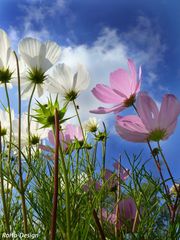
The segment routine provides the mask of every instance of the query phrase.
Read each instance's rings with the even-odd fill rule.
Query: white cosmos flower
[[[0,109],[0,115],[1,131],[1,135],[4,136],[8,134],[9,134],[10,124],[9,117],[9,113],[6,111],[2,111],[4,110]],[[14,110],[11,110],[11,116],[13,122],[14,119]]]
[[[32,38],[24,38],[19,44],[19,52],[26,65],[26,71],[23,76],[22,79],[23,92],[22,93],[23,97],[26,98],[29,96],[29,90],[33,88],[36,83],[36,89],[35,91],[38,96],[38,97],[42,96],[43,92],[44,83],[47,78],[47,72],[59,59],[61,53],[61,49],[59,45],[54,42],[48,41],[44,43],[43,43],[36,39]]]
[[[16,60],[13,51],[11,50],[9,38],[4,30],[0,29],[0,85],[6,83],[7,85],[7,87],[11,88],[12,86],[11,82],[12,82],[15,80],[17,71],[16,70]]]
[[[47,83],[47,87],[49,92],[55,93],[59,93],[64,97],[69,100],[73,100],[76,98],[80,91],[84,90],[88,87],[89,83],[89,75],[85,68],[81,65],[78,66],[77,72],[73,75],[71,68],[65,64],[57,64],[52,70],[50,74],[49,72],[49,77]]]
[[[170,189],[170,194],[173,195],[177,195],[177,193],[176,189],[177,188],[179,192],[180,192],[180,184],[179,183],[175,183],[176,187],[176,188],[175,188],[174,184]]]
[[[83,127],[84,125],[84,129],[88,132],[96,132],[98,130],[99,126],[98,120],[94,117],[90,117],[85,123],[84,121]]]
[[[32,119],[31,120],[31,140],[33,145],[33,141],[36,141],[36,143],[39,143],[40,140],[47,138],[49,129],[42,129],[40,124]],[[27,146],[28,142],[28,117],[27,119],[28,114],[27,113],[23,113],[22,115],[21,124],[21,130],[22,128],[21,135],[21,145],[23,146]],[[17,144],[18,141],[18,131],[19,125],[17,117],[13,122],[13,133],[14,139]]]

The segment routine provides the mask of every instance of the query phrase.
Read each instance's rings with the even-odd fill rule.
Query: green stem
[[[82,132],[84,143],[86,141],[84,132],[80,118],[77,108],[75,101],[73,99],[74,110],[75,108],[76,115],[78,119],[79,124]]]
[[[63,151],[61,144],[60,142],[59,144],[60,156],[62,161],[62,165],[64,174],[65,188],[65,194],[66,210],[66,221],[67,227],[66,232],[67,236],[67,240],[70,240],[71,238],[71,230],[70,213],[70,197],[69,190],[68,173],[66,168],[65,161]]]
[[[2,156],[2,149],[1,134],[1,121],[0,124],[0,176],[1,190],[2,202],[4,213],[5,222],[6,228],[7,233],[10,233],[9,222],[8,214],[7,213],[7,209],[5,196],[4,187],[4,181],[3,174],[2,169],[3,171]]]
[[[9,130],[10,130],[9,137],[9,141],[8,156],[8,162],[10,162],[11,152],[12,135],[12,119],[11,112],[10,101],[7,87],[7,83],[5,81],[5,90],[6,96],[8,107],[9,120],[10,126]]]
[[[8,107],[9,123],[10,124],[9,129],[9,142],[8,155],[8,159],[9,169],[10,167],[11,159],[11,155],[12,139],[12,120],[11,109],[9,96],[8,91],[7,84],[5,81],[5,91],[7,102]],[[8,214],[8,218],[9,218],[11,205],[11,200],[9,197],[9,205],[7,204],[8,208],[7,213]],[[7,201],[8,203],[8,194],[10,193],[7,193]],[[12,189],[11,190],[12,192]]]
[[[19,168],[20,186],[21,197],[22,203],[22,208],[23,216],[24,230],[25,234],[29,233],[28,232],[27,221],[27,215],[25,199],[25,192],[23,184],[23,175],[22,170],[21,153],[21,91],[20,80],[19,63],[16,53],[14,51],[14,53],[16,60],[17,67],[18,83],[18,112],[19,116],[18,123],[18,160]]]
[[[53,205],[51,217],[51,233],[50,238],[51,240],[55,240],[56,234],[56,225],[57,213],[57,209],[58,191],[58,169],[59,151],[59,118],[57,109],[55,109],[55,149],[54,166],[54,188],[53,201]]]
[[[84,146],[86,144],[86,140],[84,132],[80,118],[77,108],[75,101],[76,100],[71,101],[73,102],[74,107],[76,114],[76,115],[78,119],[79,124],[82,132],[84,142]],[[92,168],[90,163],[88,149],[87,151],[86,146],[85,148],[86,158],[88,163],[89,173],[92,173]]]
[[[32,92],[29,100],[28,109],[28,144],[29,158],[30,163],[31,161],[31,134],[30,130],[31,132],[30,126],[31,118],[30,113],[31,109],[31,105],[34,93],[36,88],[36,84],[34,84]]]
[[[158,143],[158,147],[162,158],[165,164],[171,179],[175,188],[177,192],[178,195],[178,191],[179,192],[174,180],[174,179],[171,172],[167,162],[163,153],[159,142]]]

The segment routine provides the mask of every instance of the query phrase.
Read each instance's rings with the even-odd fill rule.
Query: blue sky
[[[142,65],[143,71],[143,89],[149,92],[156,100],[159,104],[164,93],[174,93],[180,100],[180,90],[179,86],[180,72],[180,63],[179,59],[180,53],[180,21],[179,14],[180,4],[179,0],[170,1],[168,0],[153,0],[149,1],[139,0],[69,0],[0,0],[0,27],[7,31],[12,41],[12,47],[16,50],[19,39],[26,36],[30,36],[38,38],[42,40],[53,40],[58,42],[62,47],[63,51],[61,61],[67,63],[75,68],[78,63],[83,63],[88,69],[91,75],[91,83],[87,92],[82,94],[79,99],[79,103],[81,107],[81,113],[84,120],[88,117],[88,109],[95,108],[101,104],[93,98],[90,92],[93,86],[99,82],[108,83],[109,73],[119,67],[127,67],[126,62],[126,58],[133,58],[137,65]],[[111,129],[111,139],[108,146],[108,158],[115,158],[125,150],[138,153],[142,149],[144,149],[144,157],[149,156],[146,145],[128,143],[122,140],[116,135],[114,130]],[[179,154],[177,145],[180,141],[179,130],[180,132],[180,121],[174,135],[167,141],[163,143],[169,164],[173,169],[174,174],[178,179],[179,165]],[[112,114],[100,117],[106,121],[111,127],[114,123],[114,119]],[[150,168],[154,169],[154,165],[151,163]]]

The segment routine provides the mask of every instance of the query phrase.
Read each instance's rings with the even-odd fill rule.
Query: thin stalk
[[[171,200],[169,196],[169,194],[166,184],[165,186],[165,181],[161,170],[161,166],[160,166],[159,162],[154,155],[153,150],[151,146],[149,141],[147,141],[151,154],[154,160],[159,173],[161,178],[162,182],[163,185],[167,196],[170,202],[171,205]],[[169,204],[167,202],[167,206],[170,214],[171,216],[171,212]]]
[[[70,213],[70,197],[69,190],[68,173],[66,168],[65,161],[63,151],[61,144],[60,142],[59,144],[60,156],[61,158],[64,175],[65,187],[65,200],[66,204],[65,202],[66,208],[66,223],[67,227],[66,232],[67,236],[67,240],[70,240],[71,238],[71,230]]]
[[[8,107],[9,123],[10,124],[9,127],[9,140],[8,155],[8,162],[10,168],[11,158],[11,154],[12,138],[12,120],[11,109],[9,96],[8,91],[7,84],[5,81],[5,91],[7,102]],[[7,204],[8,209],[7,211],[8,217],[9,219],[10,212],[11,200],[9,197],[9,204]],[[9,192],[7,192],[7,202],[8,200],[8,196]],[[10,183],[7,183],[7,188],[9,184]],[[12,192],[12,189],[11,190]]]
[[[158,147],[162,158],[165,164],[171,179],[175,188],[177,192],[178,195],[178,189],[176,185],[172,174],[169,167],[167,162],[163,153],[159,142],[158,143]]]
[[[115,230],[115,235],[117,239],[118,236],[118,231],[119,215],[119,204],[118,204],[119,202],[121,193],[120,180],[118,180],[117,185],[117,189],[116,200],[116,215]],[[121,161],[119,165],[118,163],[118,171],[117,173],[118,179],[120,178],[121,165]]]
[[[93,216],[96,224],[99,231],[99,232],[101,239],[102,240],[106,240],[105,235],[104,233],[101,225],[96,212],[97,211],[93,210]]]
[[[0,177],[1,189],[2,203],[4,212],[4,216],[6,228],[7,233],[10,233],[9,220],[7,212],[6,199],[5,200],[4,184],[4,180],[2,171],[3,167],[2,160],[2,148],[1,133],[1,121],[0,124]]]
[[[25,193],[23,183],[22,163],[21,160],[21,92],[20,77],[19,66],[19,62],[16,54],[14,51],[14,53],[16,60],[17,67],[18,85],[18,112],[19,116],[18,123],[18,162],[19,168],[20,186],[20,191],[22,203],[23,220],[24,226],[24,231],[26,235],[28,233],[27,220],[27,213],[25,199]]]
[[[78,119],[79,124],[82,132],[84,143],[86,143],[86,140],[84,132],[80,118],[77,108],[75,101],[73,99],[72,103],[73,102],[74,107],[76,114],[76,115]],[[93,172],[92,171],[92,168],[90,163],[88,150],[85,148],[85,150],[87,161],[89,166],[87,167],[89,167],[89,171],[88,175],[89,177],[89,173]]]
[[[78,118],[78,122],[79,122],[82,133],[84,142],[86,141],[84,132],[80,118],[77,108],[75,101],[74,100],[72,101],[73,103],[76,114],[77,118]]]
[[[34,84],[32,92],[29,100],[28,109],[28,144],[29,158],[30,163],[31,161],[31,134],[30,130],[31,131],[30,127],[31,123],[30,125],[31,118],[30,113],[31,109],[31,105],[34,93],[36,88],[36,84]]]
[[[51,233],[50,238],[51,240],[55,240],[56,234],[56,227],[57,209],[58,191],[58,169],[59,151],[59,118],[57,108],[55,111],[55,147],[54,164],[54,186],[53,203],[53,207],[51,217]]]
[[[12,136],[12,117],[11,112],[10,101],[7,87],[7,83],[5,81],[5,91],[7,102],[8,107],[9,121],[10,124],[9,129],[10,133],[9,131],[9,141],[8,156],[8,162],[10,162],[11,152]]]

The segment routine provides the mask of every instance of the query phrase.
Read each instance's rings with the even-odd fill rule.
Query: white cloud
[[[109,84],[109,74],[113,71],[120,67],[127,68],[127,58],[132,58],[137,64],[137,66],[141,64],[145,67],[146,71],[146,75],[144,75],[143,80],[146,90],[149,90],[152,85],[156,83],[158,79],[157,74],[157,64],[163,60],[163,54],[165,50],[165,46],[161,42],[160,36],[155,31],[152,26],[150,21],[143,17],[144,18],[139,18],[137,26],[136,26],[128,32],[120,34],[114,29],[104,28],[99,37],[95,40],[91,46],[86,45],[82,45],[69,47],[64,48],[62,57],[61,61],[71,66],[76,67],[79,62],[85,65],[89,71],[91,76],[91,83],[88,90],[79,97],[80,112],[84,119],[91,115],[88,110],[96,108],[99,106],[105,105],[94,98],[90,91],[97,83]],[[101,119],[106,117],[111,115],[100,115]],[[141,37],[133,42],[134,39],[138,38],[139,35]]]
[[[107,27],[102,30],[97,38],[89,45],[85,44],[79,45],[73,45],[71,38],[69,41],[72,45],[63,47],[63,52],[61,60],[75,69],[79,63],[85,65],[88,70],[89,70],[91,78],[91,82],[88,90],[80,95],[78,99],[78,103],[80,106],[80,112],[84,121],[90,116],[89,110],[105,105],[94,98],[90,90],[98,83],[108,84],[109,80],[109,73],[120,67],[127,68],[127,58],[132,58],[136,62],[137,66],[141,64],[146,73],[143,76],[143,84],[146,88],[146,90],[154,84],[156,84],[158,79],[157,67],[159,63],[163,61],[163,55],[166,48],[161,39],[156,26],[152,25],[151,21],[143,16],[140,16],[137,21],[136,25],[132,28],[125,32],[119,33],[117,29],[112,29]],[[43,10],[38,10],[33,20],[31,16],[25,16],[24,27],[24,31],[20,34],[15,28],[11,27],[9,31],[10,36],[14,42],[17,42],[19,36],[29,36],[38,38],[42,40],[48,40],[50,36],[53,38],[51,31],[42,25],[39,31],[33,29],[33,21],[40,21],[45,17],[42,14]],[[56,2],[54,6],[58,5],[65,9],[65,1],[61,0]],[[108,115],[100,115],[100,119],[106,119]],[[56,11],[55,6],[53,11]]]

